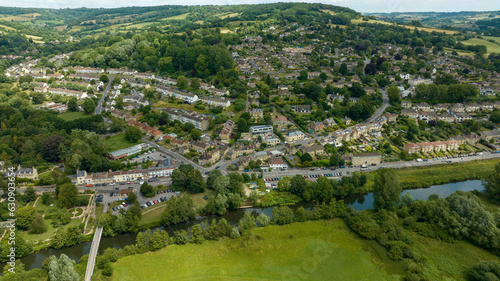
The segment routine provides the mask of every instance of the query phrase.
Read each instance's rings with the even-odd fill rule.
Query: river
[[[435,185],[428,188],[423,188],[411,190],[405,190],[402,194],[408,192],[416,200],[422,199],[426,200],[432,194],[436,194],[440,197],[446,197],[458,190],[466,191],[479,190],[484,190],[480,180],[470,180],[468,181],[439,185]],[[48,257],[52,255],[58,256],[63,253],[67,255],[74,260],[78,261],[80,257],[88,253],[90,249],[91,242],[86,242],[70,247],[57,250],[53,249],[46,249],[22,258],[20,260],[25,266],[26,270],[30,270],[34,268],[40,268],[44,260]],[[134,243],[137,234],[122,234],[111,237],[102,237],[98,253],[102,253],[105,249],[110,247],[121,248]],[[354,195],[345,197],[344,202],[358,211],[369,209],[373,207],[373,193],[363,195]],[[235,224],[243,217],[245,212],[249,211],[255,214],[264,213],[270,216],[274,207],[269,207],[265,208],[254,208],[240,209],[233,212],[228,212],[223,217],[227,220],[229,224]],[[195,224],[210,222],[214,216],[207,217],[198,217],[194,220],[184,223],[169,227],[165,229],[171,236],[175,230],[185,229],[186,230]],[[295,208],[299,206],[311,207],[313,203],[306,203],[302,202],[289,207]]]

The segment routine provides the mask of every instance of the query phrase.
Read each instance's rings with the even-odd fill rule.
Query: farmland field
[[[186,14],[182,14],[178,15],[165,18],[161,19],[162,20],[182,20],[186,19],[186,18],[189,13],[184,13]]]
[[[463,44],[468,45],[483,45],[487,47],[487,54],[494,53],[500,53],[500,44],[493,43],[483,39],[477,38],[472,38],[465,41],[462,41]]]

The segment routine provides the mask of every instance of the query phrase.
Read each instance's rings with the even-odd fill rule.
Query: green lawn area
[[[483,39],[476,38],[472,38],[465,41],[462,41],[463,44],[468,45],[483,45],[487,47],[487,54],[494,53],[500,53],[500,44],[493,43]]]
[[[271,226],[253,229],[252,235],[247,234],[239,239],[224,238],[218,241],[207,241],[203,244],[171,245],[159,251],[121,258],[114,265],[114,273],[110,280],[251,280],[301,280],[298,276],[307,276],[307,280],[399,280],[403,270],[402,266],[389,260],[373,243],[359,238],[351,232],[342,220],[336,219],[331,221],[313,221],[282,226]],[[168,274],[158,274],[157,268],[168,268]]]
[[[30,235],[28,231],[22,231],[22,237],[28,241],[33,242],[42,240],[51,239],[54,235],[57,228],[55,228],[49,223],[53,220],[49,219],[44,221],[47,227],[47,231],[41,234],[31,234]],[[69,226],[79,226],[82,220],[81,218],[79,219],[71,219],[70,223],[61,227],[65,229]]]
[[[109,151],[113,151],[130,147],[139,143],[142,143],[142,139],[141,141],[140,139],[138,143],[133,143],[126,139],[125,133],[121,133],[112,136],[108,136],[103,139],[104,144],[109,147]]]
[[[42,204],[42,202],[40,198],[35,207],[35,209],[38,211],[43,211],[43,213],[48,213],[47,211],[54,209],[54,210],[59,208],[56,205],[58,204],[54,202],[53,205],[55,206],[51,206]],[[32,205],[31,202],[30,205]]]
[[[144,210],[143,213],[142,217],[139,223],[141,225],[146,225],[155,222],[159,222],[161,219],[161,215],[165,209],[166,207],[167,202],[161,202],[160,204],[149,207],[145,209]],[[144,213],[144,212],[148,212],[146,213]]]
[[[90,116],[88,115],[87,115],[83,112],[71,112],[67,111],[69,112],[62,113],[57,116],[67,121],[69,121],[85,117]]]
[[[215,191],[213,190],[205,189],[205,192],[201,193],[197,193],[195,194],[189,193],[189,195],[193,201],[194,207],[197,208],[198,206],[202,206],[206,205],[207,202],[208,201],[203,198],[205,195],[210,195],[215,193]]]
[[[95,215],[96,219],[100,219],[99,218],[103,212],[104,206],[102,203],[96,203]]]
[[[85,206],[85,207],[87,206],[91,196],[90,194],[81,194],[77,196],[77,202],[81,201],[79,200],[85,199],[86,201],[85,205],[81,205],[81,206]]]

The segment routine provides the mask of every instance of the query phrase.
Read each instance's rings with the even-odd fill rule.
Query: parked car
[[[86,184],[86,187],[92,187],[94,185],[90,184]]]

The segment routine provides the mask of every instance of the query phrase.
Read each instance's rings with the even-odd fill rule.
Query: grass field
[[[496,44],[483,39],[476,38],[472,38],[465,41],[461,41],[463,44],[468,45],[483,45],[487,47],[487,54],[494,53],[500,53],[500,44]]]
[[[73,31],[79,31],[85,28],[84,26],[72,26],[70,30],[70,32]]]
[[[1,17],[1,19],[6,21],[25,22],[30,21],[41,15],[42,14],[36,13],[28,13],[30,14],[11,15],[5,15]]]
[[[445,53],[446,52],[453,53],[451,52],[455,51],[457,52],[459,56],[470,56],[474,57],[476,55],[472,52],[466,51],[453,49],[451,48],[444,48]]]
[[[205,113],[209,112],[207,110],[203,110],[197,109],[195,107],[188,104],[182,103],[175,103],[177,104],[166,102],[168,101],[158,101],[152,106],[155,107],[167,107],[176,108],[184,110],[195,111],[199,113]]]
[[[397,169],[395,170],[403,189],[411,189],[415,188],[428,187],[432,185],[469,180],[472,179],[480,179],[492,172],[493,172],[495,163],[499,163],[499,159],[490,159],[492,160],[478,161],[473,161],[465,163],[455,164],[426,166],[422,167],[407,169]],[[370,189],[373,184],[373,172],[368,175],[368,180],[367,184]]]
[[[195,207],[202,206],[206,205],[207,202],[208,201],[203,198],[205,195],[210,195],[215,193],[215,191],[207,189],[204,190],[206,191],[202,193],[192,194],[190,193],[189,195],[193,201],[193,204]]]
[[[30,38],[34,41],[32,42],[38,43],[42,43],[43,45],[44,41],[40,40],[42,39],[42,37],[31,35],[26,35],[26,37]]]
[[[496,43],[500,44],[500,37],[488,36],[483,36],[483,38],[495,41]]]
[[[156,23],[157,22],[143,22],[145,23],[141,23],[129,25],[123,28],[126,29],[141,29],[149,25],[152,25]]]
[[[231,25],[240,25],[242,22],[245,26],[246,25],[251,22],[257,22],[255,21],[233,21],[228,23]]]
[[[459,33],[456,31],[448,30],[436,28],[423,27],[419,27],[404,25],[397,25],[399,26],[410,29],[412,30],[416,28],[420,31],[420,30],[430,32],[436,31],[437,32],[443,32],[447,34],[452,34]],[[363,18],[357,18],[359,19],[355,19],[351,20],[351,23],[356,24],[368,23],[372,23],[390,25],[396,25],[394,24],[386,21],[369,19],[369,21],[364,21]]]
[[[18,30],[11,27],[3,25],[0,25],[0,28],[3,28],[9,31],[16,31]]]
[[[67,111],[69,112],[62,113],[57,116],[67,121],[69,121],[85,117],[87,117],[87,115],[83,112],[71,112]]]
[[[320,10],[325,13],[327,13],[332,15],[336,15],[337,13],[333,11],[324,9]]]
[[[49,223],[53,220],[49,219],[44,221],[47,227],[47,231],[41,234],[31,234],[30,235],[28,231],[22,231],[22,237],[28,241],[33,242],[42,240],[51,239],[54,235],[57,228],[55,228]],[[80,219],[71,219],[70,223],[66,225],[61,227],[65,229],[70,226],[76,226],[80,225],[81,221],[81,217]]]
[[[219,18],[224,19],[232,17],[234,17],[238,16],[242,13],[224,13],[226,14],[218,15],[217,15]]]
[[[421,254],[427,258],[426,262],[428,266],[427,275],[431,276],[431,280],[466,280],[464,276],[471,266],[483,261],[492,261],[490,260],[500,261],[499,257],[483,249],[463,241],[457,241],[453,243],[448,243],[421,236],[411,232],[409,232],[415,246]]]
[[[67,27],[67,25],[62,25],[60,26],[54,26],[54,30],[55,29],[59,31],[62,31],[66,29]]]
[[[121,133],[113,136],[107,137],[106,136],[103,140],[104,144],[108,146],[110,150],[110,151],[114,151],[120,149],[126,148],[137,144],[143,142],[141,141],[137,143],[133,143],[126,139],[125,133]]]
[[[171,245],[159,251],[146,253],[139,256],[127,256],[117,261],[114,266],[114,273],[110,280],[302,280],[299,276],[307,276],[307,280],[398,280],[402,270],[401,266],[387,259],[384,253],[380,254],[373,246],[371,242],[359,238],[351,232],[343,221],[338,219],[331,221],[314,221],[281,226],[272,226],[254,229],[251,234],[238,239],[222,239],[218,241],[207,241],[201,245]],[[158,268],[168,268],[168,274],[158,274]]]
[[[189,13],[184,13],[186,14],[182,14],[178,15],[165,18],[160,19],[162,20],[182,20],[186,19],[186,18]]]
[[[162,202],[158,205],[157,205],[144,209],[144,211],[142,215],[142,217],[139,223],[141,225],[146,225],[155,222],[159,222],[161,219],[161,215],[165,209],[168,202]]]

